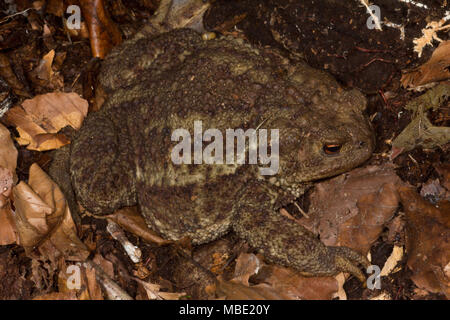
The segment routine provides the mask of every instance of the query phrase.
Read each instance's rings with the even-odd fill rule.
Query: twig
[[[24,10],[23,11],[12,14],[5,17],[0,21],[0,25],[1,24],[5,22],[11,18],[18,15],[22,15],[29,11],[30,10],[35,9],[33,8],[29,8]]]

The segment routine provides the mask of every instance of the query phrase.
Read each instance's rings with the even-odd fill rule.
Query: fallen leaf
[[[16,169],[18,153],[11,138],[9,130],[0,123],[0,208],[4,206],[7,200],[11,194],[14,183],[16,183],[17,179],[15,171]]]
[[[408,103],[405,109],[413,111],[413,118],[411,122],[392,142],[393,151],[391,155],[392,160],[402,152],[411,150],[418,146],[422,146],[424,148],[431,149],[445,144],[450,142],[450,127],[444,127],[434,126],[427,117],[426,111],[430,109],[436,110],[450,95],[450,81],[439,85],[430,90]]]
[[[413,189],[406,187],[401,187],[398,191],[405,211],[406,227],[406,249],[408,257],[407,265],[413,272],[412,281],[420,288],[425,289],[431,292],[445,294],[447,298],[450,298],[450,274],[449,270],[450,258],[450,201],[441,201],[436,207],[422,198]]]
[[[7,122],[15,126],[20,136],[17,140],[21,145],[27,145],[27,149],[33,150],[44,151],[58,148],[69,143],[68,138],[61,134],[56,133],[61,129],[67,126],[71,126],[75,129],[79,129],[88,111],[88,102],[80,97],[75,93],[63,93],[58,92],[35,96],[33,99],[26,99],[21,105],[10,109],[4,117]]]
[[[385,225],[393,216],[398,207],[399,199],[398,195],[396,191],[396,186],[392,183],[387,183],[382,185],[378,192],[364,195],[360,197],[357,201],[358,214],[340,225],[338,231],[338,241],[339,245],[350,247],[364,254],[368,252],[373,243],[377,240]]]
[[[74,292],[65,293],[53,292],[55,293],[50,293],[42,295],[36,296],[38,297],[33,298],[33,300],[52,300],[50,301],[57,300],[78,300]]]
[[[164,292],[160,291],[161,286],[157,284],[154,284],[149,282],[143,281],[137,278],[133,278],[136,282],[144,288],[148,296],[148,299],[153,300],[179,300],[181,297],[186,296],[186,293],[182,293]]]
[[[39,79],[50,81],[54,73],[52,69],[52,65],[55,54],[55,50],[51,50],[41,59],[38,65],[35,70],[34,70]]]
[[[64,256],[67,260],[78,261],[84,261],[89,254],[87,247],[78,238],[76,228],[72,219],[70,211],[63,194],[59,188],[40,167],[34,164],[30,168],[29,183],[21,182],[14,188],[14,204],[16,208],[15,222],[18,230],[21,245],[24,247],[29,256],[37,246],[42,256],[55,262],[60,256]]]
[[[4,245],[16,243],[18,239],[16,228],[13,217],[13,213],[10,204],[10,196],[12,192],[13,186],[17,179],[15,174],[18,153],[10,136],[10,132],[0,123],[0,245]]]
[[[386,276],[392,273],[397,265],[403,258],[404,252],[403,247],[398,246],[394,246],[393,250],[391,254],[386,261],[380,273],[380,276]]]
[[[272,290],[271,286],[267,284],[260,284],[249,287],[237,282],[230,281],[226,281],[219,277],[216,292],[219,296],[223,295],[226,299],[233,300],[280,300],[289,299],[284,296]]]
[[[445,80],[450,78],[450,41],[442,41],[433,53],[430,59],[426,63],[419,67],[415,69],[403,74],[400,80],[404,88],[410,88],[415,89],[418,87],[431,83]]]
[[[382,230],[385,223],[391,219],[398,206],[398,197],[393,186],[401,183],[392,166],[386,165],[382,166],[370,166],[363,168],[358,168],[345,174],[317,184],[309,197],[310,203],[308,214],[310,218],[302,218],[297,221],[313,232],[320,234],[320,238],[327,246],[348,246],[365,255]]]
[[[33,82],[35,86],[52,90],[58,91],[64,89],[64,79],[61,73],[57,71],[58,65],[54,65],[55,51],[52,49],[41,58],[36,68],[29,73],[29,79]],[[44,25],[44,33],[43,38],[45,43],[49,43],[46,45],[51,48],[55,46],[53,38],[50,31],[46,25]],[[62,54],[59,52],[58,56]]]
[[[245,253],[241,253],[237,259],[236,258],[236,263],[233,280],[241,283],[248,286],[249,284],[249,279],[252,275],[257,274],[263,264],[261,262],[256,255],[252,254]]]
[[[114,267],[111,261],[105,259],[102,255],[98,254],[96,254],[93,259],[93,262],[97,264],[103,271],[106,275],[112,278],[114,278]]]
[[[337,281],[331,277],[305,277],[300,275],[295,271],[291,269],[272,265],[266,265],[260,258],[253,254],[243,253],[237,258],[234,276],[230,281],[226,281],[221,277],[218,278],[217,294],[222,295],[231,300],[242,300],[255,299],[259,300],[274,299],[278,300],[283,299],[293,300],[304,299],[311,300],[324,299],[331,300],[338,290]],[[249,278],[260,273],[257,278],[258,284],[253,285],[249,284]]]
[[[273,289],[283,295],[287,298],[294,299],[319,300],[330,300],[338,290],[338,285],[336,279],[332,277],[304,277],[299,275],[294,270],[277,266],[271,266],[271,276],[263,281],[272,286]]]

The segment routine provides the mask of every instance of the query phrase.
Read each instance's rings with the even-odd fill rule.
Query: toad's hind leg
[[[88,116],[72,145],[71,150],[70,170],[72,183],[77,199],[85,209],[95,214],[108,214],[121,207],[136,205],[134,162],[132,158],[133,152],[129,150],[131,145],[126,126],[116,126],[110,115],[105,112],[99,111]]]
[[[247,241],[252,246],[263,250],[264,255],[269,261],[296,269],[306,276],[330,276],[335,275],[342,271],[351,273],[363,282],[365,278],[358,265],[368,266],[368,260],[352,249],[344,247],[327,247],[311,232],[293,220],[282,215],[275,209],[267,188],[259,183],[246,187],[234,208],[233,229],[239,236]]]

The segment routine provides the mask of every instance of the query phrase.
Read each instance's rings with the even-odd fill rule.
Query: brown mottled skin
[[[290,62],[273,50],[253,47],[239,40],[228,38],[205,41],[195,32],[187,29],[180,29],[151,38],[143,31],[113,51],[103,63],[100,81],[109,96],[101,111],[89,115],[72,145],[70,167],[72,182],[77,198],[84,207],[96,214],[106,214],[124,206],[138,205],[149,226],[166,238],[174,240],[189,236],[195,244],[210,242],[232,229],[252,246],[263,250],[265,257],[273,262],[294,268],[307,275],[331,275],[347,270],[362,279],[363,275],[357,267],[357,263],[368,264],[361,255],[345,247],[327,247],[312,233],[294,221],[279,214],[279,208],[291,202],[303,193],[308,182],[342,173],[361,164],[370,157],[373,147],[373,134],[367,119],[362,115],[366,100],[357,90],[345,91],[328,75],[298,62]],[[280,132],[280,170],[276,176],[260,176],[256,165],[174,165],[169,157],[176,142],[171,142],[171,133],[178,128],[185,128],[193,134],[193,120],[203,120],[203,129],[216,128],[223,132],[228,128],[278,128]],[[342,144],[339,155],[327,155],[322,148],[326,144]]]

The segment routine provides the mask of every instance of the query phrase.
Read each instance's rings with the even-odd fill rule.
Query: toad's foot
[[[334,264],[336,267],[336,269],[342,272],[348,272],[356,277],[364,284],[366,277],[361,271],[357,264],[359,264],[363,266],[367,269],[371,263],[364,256],[357,252],[347,247],[326,247],[330,255],[334,257]]]

